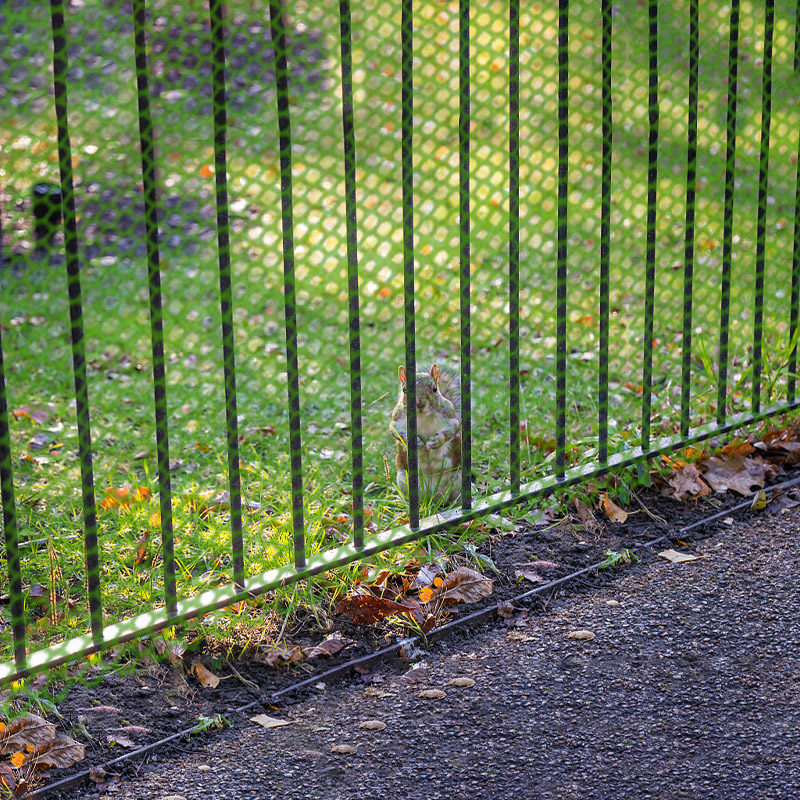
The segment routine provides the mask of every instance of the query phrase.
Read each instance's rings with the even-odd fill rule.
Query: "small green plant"
[[[212,716],[201,715],[197,719],[199,724],[191,729],[191,733],[198,733],[210,730],[219,730],[232,727],[232,723],[222,714],[216,714]]]
[[[626,548],[620,552],[610,550],[605,553],[606,557],[603,563],[600,564],[598,568],[603,569],[616,566],[624,566],[629,565],[635,562],[638,563],[642,560],[630,549]]]

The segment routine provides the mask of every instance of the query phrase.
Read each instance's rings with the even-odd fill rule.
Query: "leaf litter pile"
[[[377,693],[394,672],[404,674],[408,684],[435,702],[441,687],[424,687],[424,637],[436,627],[476,609],[494,607],[500,625],[510,628],[510,637],[525,641],[535,627],[536,614],[565,602],[565,596],[593,589],[656,555],[634,551],[638,545],[741,502],[743,496],[755,495],[748,514],[775,513],[800,505],[800,491],[792,489],[761,497],[760,488],[799,475],[800,446],[794,429],[784,427],[713,449],[690,448],[664,459],[644,480],[632,470],[524,510],[516,520],[495,517],[476,523],[485,527],[485,539],[480,549],[468,544],[456,555],[419,547],[415,556],[393,571],[363,563],[346,596],[331,596],[330,610],[289,623],[279,633],[248,640],[239,651],[223,650],[192,628],[142,641],[117,656],[116,669],[108,670],[96,656],[64,671],[93,681],[72,681],[64,693],[63,676],[37,676],[5,695],[5,704],[29,711],[36,697],[55,698],[59,717],[54,722],[25,722],[35,715],[7,719],[0,741],[0,777],[11,792],[87,768],[97,792],[112,793],[128,767],[124,763],[107,772],[101,765],[117,756],[177,732],[191,730],[190,739],[209,736],[231,725],[258,725],[277,737],[288,721],[292,695],[271,704],[267,697],[300,681],[320,676],[306,691],[323,691],[325,671],[410,636],[418,636],[417,644],[404,646],[397,658],[357,668],[351,677]],[[700,529],[677,538],[658,555],[685,569],[704,563],[689,552],[691,541],[706,534]],[[517,604],[514,597],[556,578],[599,562],[603,567],[577,581]],[[231,710],[256,700],[263,702],[242,716]],[[588,641],[593,631],[572,631],[569,638]],[[449,636],[469,637],[469,629],[458,629]]]

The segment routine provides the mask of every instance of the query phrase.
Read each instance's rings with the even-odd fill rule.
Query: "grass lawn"
[[[110,499],[99,512],[105,610],[112,620],[162,603],[147,277],[143,238],[132,27],[115,1],[90,0],[68,15],[70,122],[78,206],[97,503],[127,484],[145,489],[122,508]],[[4,251],[13,261],[0,275],[0,316],[14,451],[15,483],[24,549],[22,566],[26,587],[54,585],[78,605],[56,620],[43,614],[31,634],[41,644],[86,627],[79,470],[64,270],[32,247],[30,192],[36,182],[58,183],[54,112],[46,87],[51,80],[48,8],[11,2],[3,8],[0,54],[8,63],[0,131],[0,195]],[[151,3],[150,57],[163,215],[161,225],[170,440],[179,590],[183,596],[231,580],[229,521],[224,506],[227,470],[214,201],[213,144],[204,72],[205,11],[160,0]],[[263,40],[266,4],[231,0],[229,176],[237,382],[248,572],[258,572],[292,560],[277,123]],[[290,15],[299,49],[291,102],[305,506],[309,552],[318,552],[348,535],[350,425],[344,187],[342,162],[338,2],[297,0]],[[400,3],[362,0],[353,7],[353,30],[366,484],[370,527],[381,531],[407,516],[386,474],[383,457],[393,460],[388,424],[403,358],[402,189],[400,181]],[[508,34],[506,1],[473,2],[471,79],[473,455],[477,495],[498,491],[508,482]],[[521,3],[520,205],[523,468],[526,479],[548,471],[554,437],[557,130],[557,9],[553,3]],[[415,4],[415,232],[418,363],[457,362],[459,346],[458,281],[458,2]],[[623,0],[614,6],[610,411],[612,452],[637,443],[641,399],[647,191],[647,16],[644,4]],[[599,3],[574,3],[570,23],[569,287],[568,440],[573,464],[596,455],[601,138],[601,24]],[[659,11],[659,134],[653,416],[653,436],[679,430],[687,123],[688,3],[662,2]],[[729,6],[716,1],[702,4],[692,383],[693,426],[715,414],[721,270]],[[766,252],[764,399],[785,398],[800,78],[792,72],[795,6],[782,0],[776,6]],[[750,394],[764,19],[762,5],[742,2],[735,212],[732,271],[730,412],[748,410]],[[315,603],[346,587],[357,566],[277,598],[283,608]],[[399,569],[419,546],[378,559]],[[422,547],[461,547],[445,537]]]

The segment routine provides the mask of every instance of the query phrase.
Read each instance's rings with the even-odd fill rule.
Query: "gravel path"
[[[272,714],[295,722],[269,731],[233,715],[234,728],[219,734],[207,733],[124,774],[119,790],[107,796],[127,800],[177,795],[191,800],[294,798],[453,798],[638,800],[800,798],[800,516],[791,512],[730,526],[696,546],[700,560],[675,565],[659,559],[628,571],[608,588],[557,600],[522,628],[487,625],[465,637],[436,644],[410,679],[389,673],[383,682],[365,684],[353,680],[318,689],[316,695]],[[591,642],[567,639],[568,632],[587,629],[597,635]],[[105,793],[86,786],[68,798],[103,797]],[[359,729],[366,719],[386,723],[382,731]],[[426,688],[445,691],[441,700],[419,697]],[[472,678],[474,687],[451,685],[453,678]],[[331,753],[337,744],[356,748],[352,754]]]

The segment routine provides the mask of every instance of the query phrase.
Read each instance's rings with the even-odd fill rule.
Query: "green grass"
[[[79,604],[53,627],[43,622],[32,634],[43,643],[85,626],[79,472],[64,273],[33,257],[28,199],[32,182],[58,180],[52,101],[43,90],[29,90],[4,116],[0,137],[7,251],[18,253],[15,267],[0,274],[0,314],[10,409],[44,409],[47,420],[12,419],[16,490],[23,539],[51,541],[60,571],[52,571],[46,545],[24,549],[24,584],[57,584]],[[196,229],[174,228],[167,208],[162,230],[183,237],[179,246],[162,246],[170,439],[179,590],[183,594],[231,580],[229,519],[224,507],[203,508],[227,486],[216,241],[201,232],[214,223],[211,120],[162,98],[153,104],[163,194],[192,202],[176,211]],[[292,91],[293,167],[306,522],[309,553],[327,547],[348,530],[341,518],[350,513],[348,336],[337,3],[293,3],[292,24],[321,30],[326,86]],[[276,119],[273,96],[230,115],[229,159],[237,389],[244,490],[246,561],[254,572],[292,559]],[[134,234],[127,250],[116,243],[82,266],[97,501],[105,499],[104,487],[145,486],[150,495],[127,508],[99,510],[104,603],[109,618],[127,616],[162,602],[157,494],[146,266]],[[388,425],[403,352],[399,4],[365,0],[353,9],[366,491],[371,531],[397,525],[407,514],[385,474],[384,456],[393,461]],[[507,3],[475,3],[472,34],[472,225],[474,428],[473,453],[478,495],[505,488],[508,478],[508,234]],[[556,7],[523,3],[521,47],[521,276],[523,468],[526,479],[550,468],[555,413]],[[425,3],[415,7],[415,204],[418,362],[458,359],[458,136],[457,3]],[[611,450],[627,449],[637,441],[640,418],[645,258],[647,95],[646,17],[640,5],[624,0],[615,19],[610,401]],[[568,438],[572,463],[592,457],[596,440],[601,139],[599,6],[579,3],[570,10],[570,109]],[[660,7],[660,113],[653,435],[678,430],[684,232],[687,4],[673,1]],[[70,121],[79,204],[113,188],[116,204],[140,199],[132,33],[95,0],[69,16],[69,36],[98,57],[70,87]],[[703,4],[692,394],[693,425],[714,418],[722,237],[728,7]],[[800,95],[792,72],[794,7],[784,0],[777,5],[765,299],[765,399],[785,397],[793,211]],[[742,20],[729,412],[749,408],[763,18],[760,6],[743,3]],[[9,26],[22,26],[14,41],[47,55],[39,67],[23,54],[11,61],[47,78],[49,23],[46,7],[4,7]],[[318,607],[352,580],[356,567],[301,590],[302,602]],[[238,0],[227,4],[240,32],[267,15],[265,8]],[[115,229],[101,220],[95,233],[78,228],[83,244]],[[380,561],[399,569],[416,549],[411,547]],[[180,8],[187,30],[203,34],[202,21]],[[149,3],[155,16],[172,16],[172,3]],[[34,452],[29,444],[36,433],[46,433],[49,446]],[[149,530],[147,557],[135,566],[140,539]],[[98,216],[79,205],[83,223]]]

